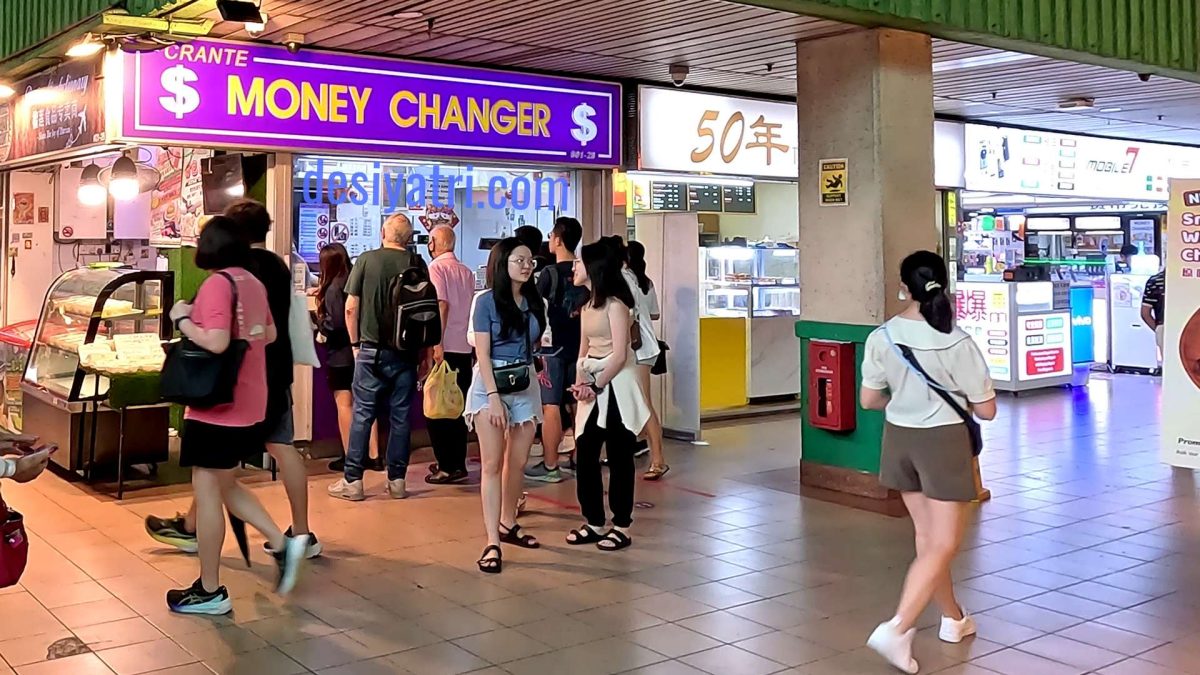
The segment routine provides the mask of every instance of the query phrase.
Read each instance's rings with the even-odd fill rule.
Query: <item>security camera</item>
[[[1139,81],[1146,82],[1150,81],[1152,75],[1149,73],[1139,73],[1138,75]]]
[[[669,65],[669,74],[674,85],[678,87],[683,86],[690,71],[689,66],[686,64],[677,63]]]
[[[283,43],[289,53],[294,54],[298,53],[305,43],[305,35],[302,33],[287,33],[284,38]]]

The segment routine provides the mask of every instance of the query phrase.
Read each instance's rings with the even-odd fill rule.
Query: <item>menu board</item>
[[[956,326],[970,335],[983,354],[993,380],[1009,382],[1013,380],[1011,364],[1010,306],[1010,283],[957,283],[955,291]]]
[[[756,202],[755,189],[753,185],[747,186],[726,186],[722,187],[723,197],[723,211],[727,213],[740,213],[753,214],[756,210]]]
[[[720,185],[698,184],[688,184],[688,210],[698,212],[722,212],[722,189]]]
[[[1069,312],[1029,315],[1021,315],[1018,320],[1018,357],[1019,379],[1025,381],[1056,377],[1070,374],[1072,367],[1071,345],[1068,332],[1071,325]]]
[[[652,182],[650,184],[650,205],[652,211],[688,211],[688,185],[684,183],[670,182]]]

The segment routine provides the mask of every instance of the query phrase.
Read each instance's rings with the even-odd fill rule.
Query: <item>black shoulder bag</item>
[[[906,345],[896,345],[909,364],[920,374],[927,385],[935,393],[960,417],[966,426],[970,436],[972,451],[974,456],[980,455],[983,445],[981,426],[971,413],[960,405],[949,392],[936,381],[930,377],[917,360],[911,348]]]
[[[520,393],[528,389],[531,383],[529,369],[532,360],[532,356],[529,342],[530,336],[528,328],[529,313],[526,309],[522,314],[524,329],[522,333],[527,358],[519,362],[498,366],[493,366],[493,377],[495,381],[497,394],[505,395]]]
[[[232,276],[225,272],[216,272],[231,283],[233,311],[230,342],[226,350],[219,354],[206,350],[185,337],[168,346],[161,376],[160,390],[163,400],[199,409],[206,409],[232,402],[240,368],[250,344],[241,337],[237,286]]]

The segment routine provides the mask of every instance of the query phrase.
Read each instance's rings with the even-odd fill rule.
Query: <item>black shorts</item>
[[[210,469],[233,469],[238,467],[242,462],[262,455],[265,451],[264,431],[261,424],[249,427],[229,427],[214,425],[185,418],[181,432],[181,444],[180,465],[184,467],[194,467]]]
[[[568,388],[575,384],[576,374],[576,360],[563,358],[558,356],[546,356],[544,360],[546,368],[546,373],[551,385],[550,387],[541,386],[541,401],[544,406],[566,405],[575,401]]]
[[[328,387],[332,391],[351,391],[354,373],[354,365],[347,366],[331,366],[326,368],[326,374]]]

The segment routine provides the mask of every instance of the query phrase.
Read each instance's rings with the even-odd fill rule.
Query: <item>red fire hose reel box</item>
[[[855,347],[854,343],[824,341],[813,339],[808,344],[807,373],[808,383],[808,420],[813,427],[834,431],[851,431],[856,427],[855,356]]]

